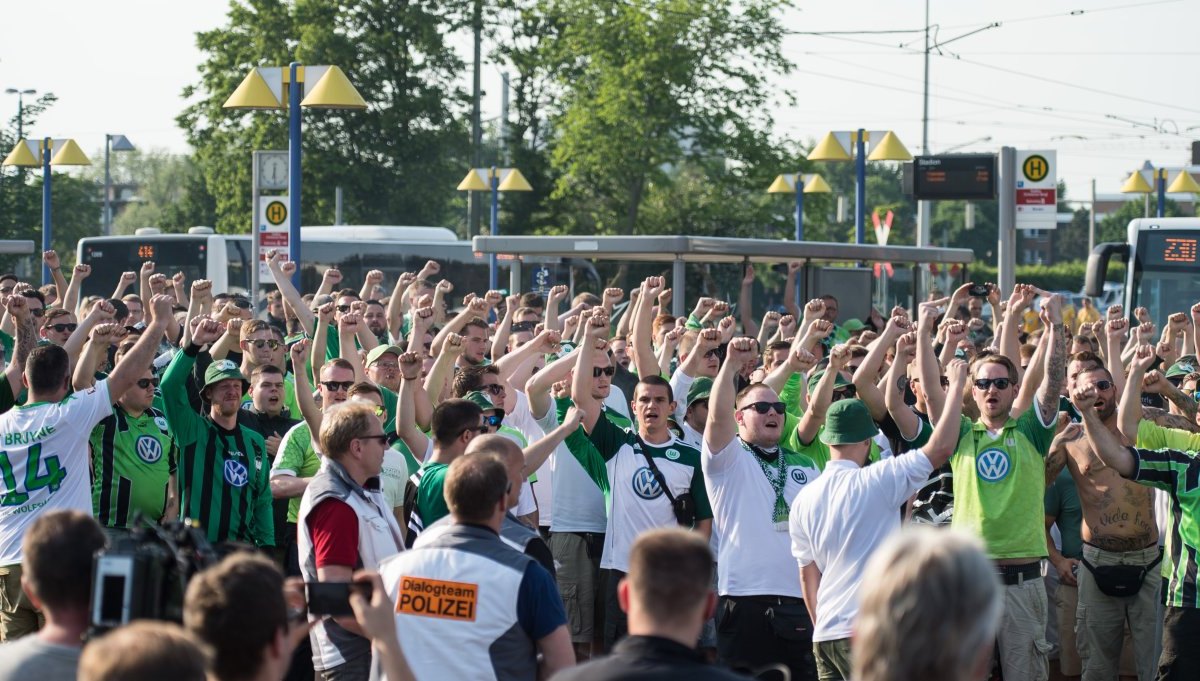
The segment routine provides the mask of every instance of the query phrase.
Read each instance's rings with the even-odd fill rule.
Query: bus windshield
[[[81,289],[82,296],[101,295],[106,297],[112,294],[114,284],[123,272],[129,271],[138,272],[145,261],[153,261],[160,265],[157,271],[170,276],[182,270],[188,282],[208,278],[207,236],[173,235],[169,238],[143,237],[116,237],[108,239],[86,239],[82,245],[80,262],[88,264],[92,267],[92,276],[84,280]],[[137,293],[136,283],[128,292]]]
[[[1198,246],[1200,242],[1200,232],[1193,230],[1165,230],[1151,231],[1139,231],[1134,256],[1134,269],[1129,303],[1133,307],[1141,306],[1147,308],[1153,321],[1161,326],[1169,315],[1176,312],[1186,312],[1191,303],[1200,299],[1200,263],[1198,259]]]

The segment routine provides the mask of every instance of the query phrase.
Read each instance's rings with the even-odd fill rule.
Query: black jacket
[[[563,671],[555,676],[555,681],[677,681],[681,679],[688,681],[746,681],[746,677],[738,675],[726,669],[707,664],[702,654],[673,640],[651,636],[630,636],[616,643],[611,655]]]

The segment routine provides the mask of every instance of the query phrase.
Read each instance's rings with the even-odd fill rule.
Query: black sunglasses
[[[68,332],[73,332],[78,328],[78,324],[74,323],[60,323],[58,324],[51,324],[44,327],[59,333]]]
[[[707,351],[704,356],[706,358],[715,358],[720,359],[722,355],[721,348],[714,348],[714,349]]]
[[[855,398],[857,393],[855,385],[847,385],[836,389],[832,393],[832,399],[835,401],[843,399],[850,399]]]
[[[336,310],[343,313],[347,312],[351,310],[351,305],[337,305]]]
[[[280,345],[279,341],[275,339],[256,339],[247,341],[248,344],[258,349],[261,349],[265,346],[273,350],[277,349]]]
[[[504,386],[500,384],[489,384],[487,385],[480,386],[481,390],[485,390],[493,395],[498,395],[506,391],[505,390]]]
[[[336,392],[344,390],[348,390],[354,385],[354,381],[322,381],[321,384],[328,390],[332,392]]]
[[[136,381],[137,387],[141,389],[146,389],[152,387],[157,387],[159,384],[159,379],[155,378],[141,378]]]
[[[384,434],[377,435],[366,435],[360,436],[354,439],[365,440],[373,440],[377,441],[382,445],[386,446],[387,442],[388,436]]]
[[[1108,391],[1114,387],[1114,383],[1110,381],[1106,380],[1099,380],[1093,384],[1097,390],[1104,391]]]
[[[593,377],[598,379],[601,375],[605,375],[611,377],[615,375],[616,370],[614,366],[610,366],[606,367],[593,367]]]
[[[248,299],[240,298],[231,298],[230,303],[239,308],[244,309],[248,309],[252,306]]]
[[[44,308],[39,308],[35,309],[31,309],[30,312],[33,317],[40,318],[44,316],[45,312]]]
[[[1010,387],[1012,381],[1007,378],[996,378],[992,379],[976,379],[974,383],[974,387],[984,392],[994,385],[999,390],[1004,390]]]
[[[738,411],[752,409],[759,414],[766,414],[772,410],[781,415],[785,413],[786,405],[783,401],[774,402],[764,401],[759,401],[741,407]]]

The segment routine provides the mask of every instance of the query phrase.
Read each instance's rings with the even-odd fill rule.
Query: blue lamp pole
[[[865,224],[866,172],[865,129],[857,129],[855,157],[856,171],[855,197],[856,203],[855,221],[856,235],[856,244],[865,244]]]
[[[298,68],[302,65],[298,62],[290,62],[289,69],[288,107],[289,115],[289,247],[291,260],[298,264],[291,280],[299,291],[301,284],[302,259],[301,250],[301,101],[303,89],[298,80]]]
[[[803,241],[803,203],[804,189],[803,185],[802,174],[797,171],[796,178],[796,182],[795,231],[795,241]]]
[[[1156,217],[1161,218],[1165,216],[1166,171],[1162,169],[1155,169],[1154,172],[1156,180],[1157,198],[1157,212]]]
[[[51,161],[53,150],[53,140],[49,137],[43,138],[42,151],[43,185],[42,200],[42,251],[51,250],[52,237],[51,192],[52,175],[51,168]],[[43,267],[42,281],[43,285],[51,282],[51,274],[48,266],[44,262]]]
[[[490,216],[490,233],[493,237],[498,235],[498,203],[500,179],[496,167],[492,166],[490,170],[489,185],[491,193]],[[498,269],[497,254],[494,252],[489,255],[489,290],[498,290]]]

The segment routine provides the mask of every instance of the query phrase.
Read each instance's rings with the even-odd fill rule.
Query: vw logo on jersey
[[[238,488],[243,487],[248,483],[248,472],[246,466],[239,461],[235,460],[227,460],[224,464],[224,479],[231,485]]]
[[[665,453],[665,457],[670,460],[674,461],[679,459],[681,455],[678,450],[674,449],[668,449]]]
[[[998,482],[1004,479],[1010,471],[1011,465],[1008,453],[1000,449],[988,449],[978,454],[976,463],[977,473],[980,478],[988,482]]]
[[[154,422],[157,427],[163,432],[168,432],[168,424],[164,416],[159,416],[154,418]]]
[[[640,467],[634,474],[632,480],[632,487],[634,492],[642,499],[651,500],[657,498],[663,494],[662,489],[652,471],[647,467]]]
[[[162,446],[158,439],[147,435],[142,435],[136,440],[135,447],[138,457],[147,464],[153,464],[159,461],[162,457]]]
[[[803,485],[807,483],[808,479],[806,474],[802,468],[791,468],[790,475],[792,480],[798,484]]]

